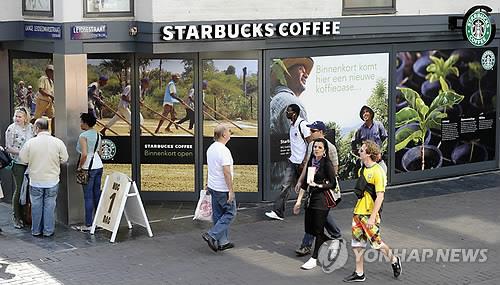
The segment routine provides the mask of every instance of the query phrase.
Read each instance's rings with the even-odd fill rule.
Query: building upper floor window
[[[85,17],[105,17],[128,16],[134,16],[134,0],[84,0],[84,13]]]
[[[396,0],[343,0],[343,8],[342,15],[352,15],[373,14],[390,14],[396,12]]]
[[[26,16],[40,16],[53,17],[53,0],[22,0],[23,10],[23,15]]]

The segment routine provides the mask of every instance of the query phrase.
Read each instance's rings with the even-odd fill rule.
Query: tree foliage
[[[386,129],[388,129],[388,102],[387,83],[386,79],[380,79],[376,81],[376,85],[372,91],[372,95],[368,98],[367,103],[373,110],[375,114],[375,119],[381,122]]]

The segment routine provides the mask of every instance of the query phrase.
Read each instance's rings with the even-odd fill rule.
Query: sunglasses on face
[[[312,133],[315,133],[319,131],[318,129],[310,129],[311,134]]]

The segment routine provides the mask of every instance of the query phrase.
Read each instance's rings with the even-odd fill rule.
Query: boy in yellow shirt
[[[376,161],[380,153],[380,148],[375,142],[368,140],[363,142],[363,144],[359,150],[360,158],[363,164],[360,174],[359,180],[367,183],[358,183],[358,185],[363,185],[368,186],[363,189],[354,208],[352,226],[352,240],[351,244],[356,258],[356,268],[354,273],[344,279],[345,282],[361,282],[366,280],[363,264],[364,260],[364,249],[368,241],[372,248],[379,250],[391,261],[394,277],[396,278],[400,275],[402,270],[400,258],[392,254],[391,249],[381,240],[380,231],[380,212],[384,198],[386,182],[386,175],[384,170]]]

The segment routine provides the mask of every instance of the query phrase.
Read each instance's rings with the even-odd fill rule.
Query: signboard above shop
[[[108,35],[107,29],[107,25],[105,24],[102,24],[98,25],[75,25],[71,27],[71,40],[97,39],[106,39]]]
[[[340,34],[340,21],[307,21],[305,22],[265,23],[240,23],[204,25],[167,25],[162,27],[161,32],[161,39],[164,41],[205,40],[222,39],[260,39],[282,37],[317,36],[331,36]]]
[[[53,39],[61,39],[62,37],[62,25],[42,24],[25,24],[24,27],[24,36],[27,38],[32,38]]]

